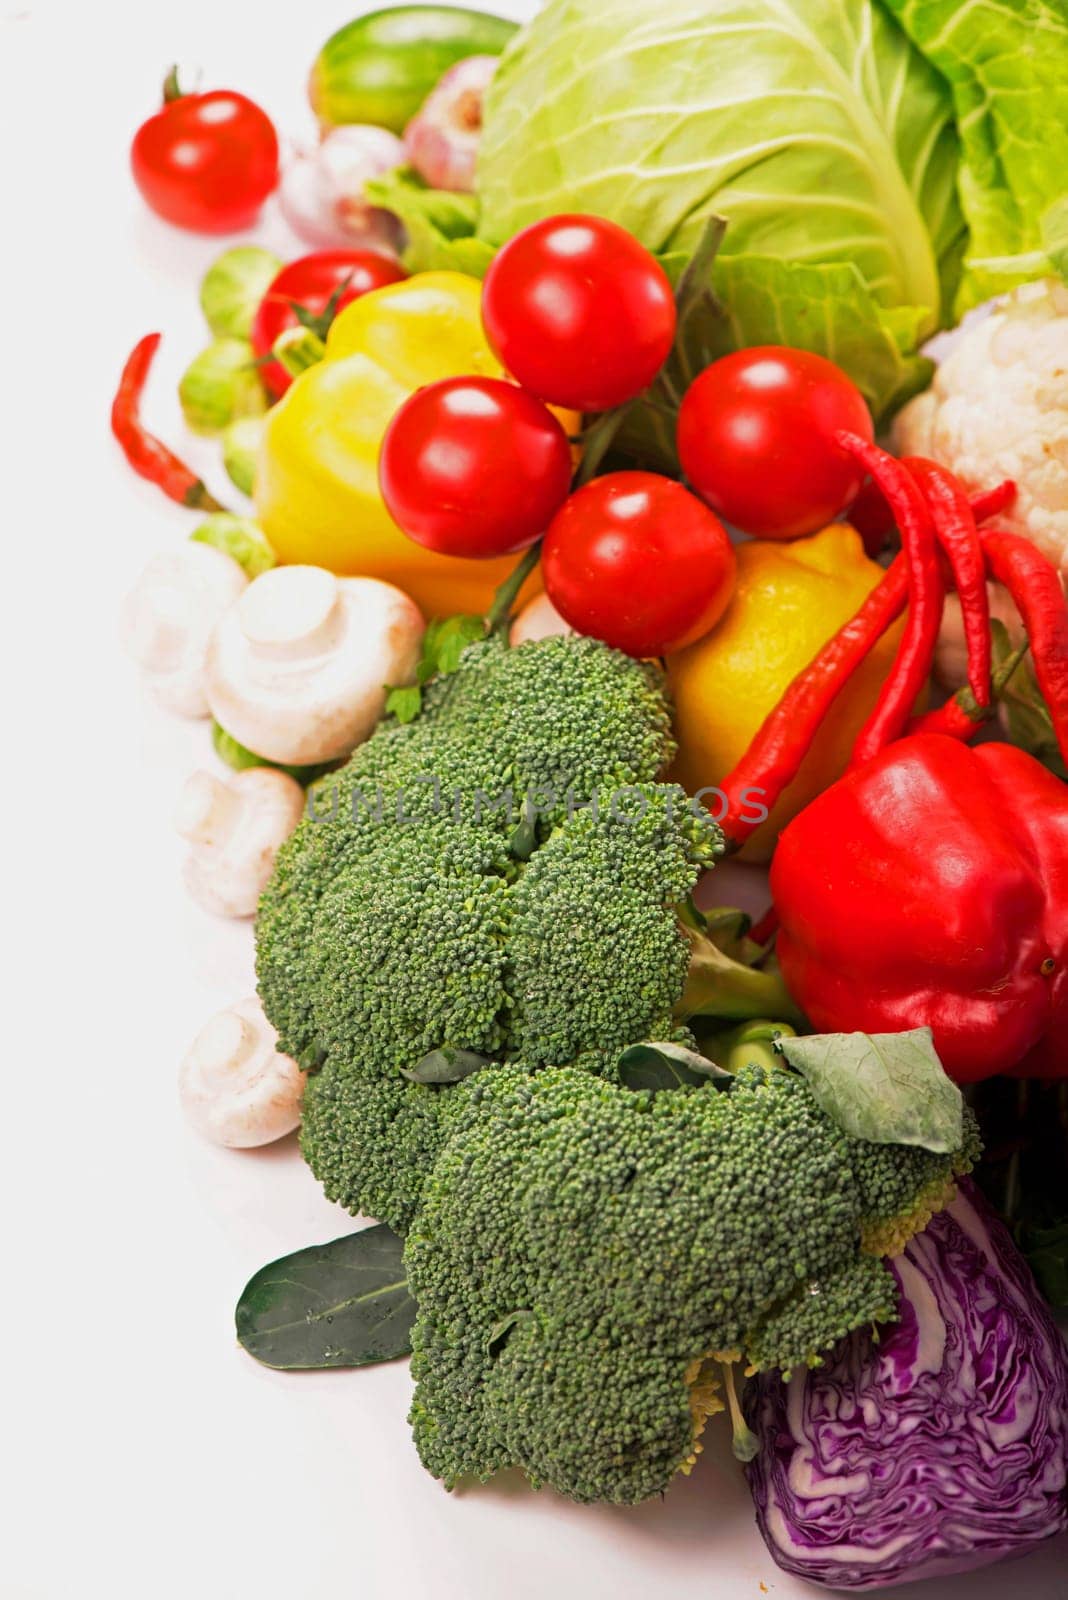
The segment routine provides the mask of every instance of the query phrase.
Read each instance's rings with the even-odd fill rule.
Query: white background
[[[403,1363],[362,1373],[279,1375],[258,1367],[234,1344],[231,1309],[246,1278],[268,1259],[350,1230],[350,1219],[322,1199],[290,1140],[259,1154],[225,1153],[202,1144],[184,1128],[174,1099],[176,1066],[188,1042],[212,1012],[252,989],[250,929],[209,919],[185,899],[170,812],[185,774],[210,760],[206,726],[171,720],[145,699],[116,644],[117,605],[148,555],[185,537],[194,521],[130,475],[107,433],[108,402],[123,358],[139,336],[156,327],[166,335],[146,410],[160,432],[183,445],[173,384],[205,336],[195,301],[198,278],[221,244],[168,229],[144,211],[126,174],[126,147],[171,60],[260,100],[287,134],[310,132],[303,77],[322,40],[357,8],[351,0],[304,0],[291,6],[230,0],[1,0],[0,92],[3,228],[0,360],[5,852],[0,882],[4,983],[2,1428],[5,1464],[0,1596],[52,1600],[358,1596],[371,1600],[634,1599],[688,1593],[729,1600],[814,1594],[773,1567],[753,1527],[749,1497],[719,1429],[695,1477],[637,1510],[578,1508],[510,1481],[451,1497],[421,1471],[405,1426],[410,1381]],[[1021,1600],[1065,1600],[1068,1551],[1064,1540],[1009,1568],[898,1593],[907,1600],[994,1600],[1009,1584]],[[214,451],[199,444],[189,451],[222,489]],[[268,214],[254,237],[280,243],[280,223]]]

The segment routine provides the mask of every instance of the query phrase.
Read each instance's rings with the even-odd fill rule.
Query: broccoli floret
[[[636,1502],[663,1490],[694,1458],[706,1416],[723,1405],[715,1386],[719,1370],[735,1360],[784,1369],[815,1360],[845,1332],[892,1316],[896,1305],[894,1280],[882,1261],[864,1252],[864,1229],[892,1188],[887,1176],[873,1181],[872,1149],[884,1175],[899,1167],[906,1177],[896,1190],[904,1214],[916,1200],[907,1183],[930,1181],[934,1161],[943,1181],[968,1162],[968,1149],[915,1166],[912,1151],[851,1141],[819,1109],[803,1079],[785,1068],[744,1067],[728,1086],[638,1093],[567,1066],[529,1075],[511,1066],[467,1080],[407,1242],[405,1260],[419,1311],[413,1335],[413,1431],[424,1464],[447,1485],[514,1466],[580,1501]]]
[[[423,714],[408,726],[386,723],[312,797],[312,810],[283,848],[261,904],[256,933],[259,992],[284,1050],[310,1069],[302,1142],[306,1157],[334,1200],[405,1229],[437,1143],[433,1125],[452,1090],[407,1083],[400,1075],[437,1047],[449,1046],[533,1069],[579,1059],[589,1070],[613,1073],[619,1049],[639,1038],[668,1035],[690,957],[674,911],[721,848],[719,829],[679,788],[654,782],[674,752],[663,684],[656,670],[589,639],[553,638],[510,650],[495,639],[469,646],[456,672],[430,685]],[[521,805],[530,790],[538,810],[520,848]],[[497,802],[510,789],[516,810]]]

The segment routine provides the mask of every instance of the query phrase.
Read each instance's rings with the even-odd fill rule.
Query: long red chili
[[[202,481],[164,444],[144,427],[140,419],[140,401],[161,336],[155,333],[146,336],[134,347],[123,369],[111,409],[111,428],[131,467],[143,478],[156,485],[171,499],[188,507],[217,512],[225,509],[210,493]]]
[[[742,808],[753,809],[754,799],[769,812],[798,771],[812,738],[847,680],[866,657],[876,642],[904,610],[909,591],[906,557],[899,554],[854,616],[826,643],[810,664],[793,680],[753,738],[744,756],[718,787],[726,802],[721,826],[729,839],[739,845],[759,826],[764,817],[741,817]]]
[[[991,705],[992,638],[984,556],[976,520],[967,495],[959,480],[936,463],[920,457],[904,458],[902,463],[918,483],[927,500],[936,536],[949,563],[959,598],[966,646],[968,682],[977,707],[983,710]]]
[[[729,841],[737,848],[761,825],[764,816],[757,813],[756,800],[765,813],[771,810],[797,774],[814,735],[837,696],[859,664],[904,609],[908,596],[907,557],[899,555],[857,612],[823,647],[811,663],[794,679],[753,738],[745,754],[720,785],[721,826]],[[1015,497],[1015,484],[1007,481],[972,498],[971,508],[977,520],[1005,509]]]
[[[1058,573],[1049,560],[1026,539],[1008,532],[985,529],[980,536],[990,575],[1008,589],[1024,623],[1030,645],[1037,683],[1048,708],[1062,755],[1068,762],[1068,606]]]
[[[938,561],[933,521],[923,492],[901,463],[859,437],[844,432],[837,435],[840,445],[863,464],[887,498],[900,529],[906,565],[908,593],[908,618],[893,667],[853,747],[850,766],[858,766],[870,760],[903,731],[912,707],[930,676],[944,604],[945,590]]]

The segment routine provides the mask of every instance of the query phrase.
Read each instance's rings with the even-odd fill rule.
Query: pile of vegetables
[[[309,83],[324,137],[282,174],[281,210],[316,251],[287,262],[248,242],[225,251],[200,285],[211,341],[179,388],[188,429],[215,438],[244,509],[235,515],[139,416],[158,334],[130,355],[113,407],[113,431],[134,470],[207,519],[148,566],[123,611],[126,642],[163,706],[206,722],[227,772],[193,773],[177,808],[191,894],[211,913],[255,918],[257,991],[208,1021],[181,1066],[181,1103],[200,1134],[237,1149],[292,1133],[329,1198],[376,1225],[263,1267],[237,1305],[240,1342],[271,1367],[359,1366],[412,1354],[415,1448],[446,1488],[512,1467],[580,1502],[639,1503],[694,1468],[710,1418],[726,1411],[769,1552],[786,1571],[855,1590],[975,1568],[1068,1528],[1068,1353],[1045,1305],[1068,1309],[1068,606],[1064,594],[1064,403],[1068,30],[1046,0],[993,0],[1002,72],[949,5],[867,0],[839,15],[809,0],[672,0],[655,15],[628,0],[552,0],[526,30],[474,12],[413,5],[359,19],[327,41]],[[209,232],[246,224],[278,181],[278,143],[264,113],[238,95],[181,96],[172,74],[166,105],[134,140],[134,177],[161,216]],[[715,901],[718,864],[734,853],[770,865],[771,906],[758,923]],[[997,291],[1011,293],[952,335],[933,385],[924,338]],[[195,137],[199,154],[184,191],[169,145]],[[894,423],[892,456],[875,433],[913,395]]]

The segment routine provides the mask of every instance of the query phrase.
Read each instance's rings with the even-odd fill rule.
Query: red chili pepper
[[[799,770],[812,738],[841,689],[874,645],[903,611],[909,594],[905,555],[899,555],[852,619],[846,623],[793,682],[758,731],[743,757],[719,787],[725,796],[725,816],[720,823],[729,841],[739,847],[760,825],[761,817],[741,814],[753,812],[752,796],[758,796],[763,807],[770,811]],[[972,498],[971,509],[977,521],[1007,508],[1016,495],[1015,485],[1009,480]],[[968,718],[967,734],[975,731],[975,724]]]
[[[145,429],[140,420],[140,401],[161,336],[156,333],[145,336],[135,347],[124,366],[111,410],[111,429],[133,470],[146,480],[156,485],[171,499],[187,507],[216,512],[226,510],[210,493],[202,481],[161,441]]]
[[[967,651],[968,682],[977,707],[986,709],[991,703],[992,638],[984,556],[976,520],[966,493],[958,480],[938,464],[920,457],[905,458],[903,464],[918,483],[927,500],[936,536],[948,560],[959,598]]]
[[[754,796],[769,812],[797,773],[816,731],[845,683],[904,609],[909,592],[906,559],[900,554],[857,612],[823,647],[811,663],[794,679],[753,738],[745,754],[719,786],[725,801],[725,815],[720,825],[730,841],[740,846],[765,818],[759,814],[752,816]]]
[[[985,529],[980,538],[990,574],[1007,588],[1023,620],[1028,637],[1038,685],[1048,707],[1061,753],[1068,762],[1068,607],[1059,576],[1051,562],[1026,539],[1011,533]]]
[[[781,923],[776,949],[791,994],[817,1030],[882,1032],[930,1026],[942,1064],[957,1081],[966,1082],[1013,1070],[1032,1076],[1068,1077],[1068,793],[1063,782],[1025,752],[998,742],[972,749],[951,739],[926,734],[896,742],[866,766],[854,769],[809,804],[784,830],[771,868],[771,887]]]
[[[903,732],[913,706],[931,672],[945,598],[945,590],[938,561],[932,517],[922,491],[898,461],[857,436],[842,432],[837,435],[838,443],[864,465],[887,498],[901,532],[907,571],[908,591],[908,618],[894,664],[873,710],[857,737],[851,756],[851,766],[862,765]]]

